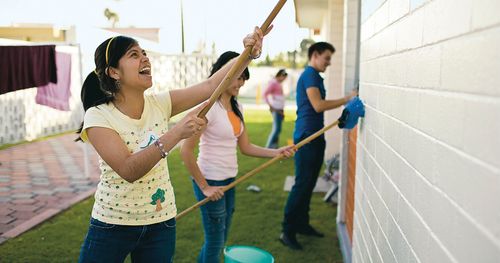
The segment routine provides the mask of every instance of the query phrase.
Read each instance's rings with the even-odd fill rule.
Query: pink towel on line
[[[36,97],[36,103],[43,105],[48,106],[55,109],[66,111],[70,111],[69,103],[69,99],[71,96],[71,55],[66,53],[56,52],[57,83],[50,83],[45,86],[38,87]]]

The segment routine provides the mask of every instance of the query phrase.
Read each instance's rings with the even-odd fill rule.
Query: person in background
[[[309,218],[310,203],[312,195],[323,161],[326,142],[323,134],[299,149],[294,157],[295,167],[295,182],[290,192],[285,206],[284,217],[282,225],[282,232],[279,239],[285,245],[294,250],[298,250],[303,248],[296,239],[296,233],[310,236],[321,237],[325,236],[310,225]],[[325,100],[326,92],[322,78],[319,73],[324,72],[329,65],[335,49],[330,43],[324,42],[319,42],[310,46],[308,50],[308,57],[309,63],[298,80],[296,101],[297,105],[297,118],[295,123],[294,136],[294,143],[296,144],[324,127],[324,112],[333,109],[340,107],[357,95],[356,91],[342,98],[331,100]]]
[[[89,74],[83,85],[81,95],[85,112],[83,124],[79,131],[81,140],[91,143],[99,155],[99,163],[101,174],[97,188],[88,231],[81,249],[79,262],[123,262],[129,253],[133,262],[172,262],[175,248],[177,210],[166,157],[176,144],[181,140],[199,134],[205,126],[205,120],[195,115],[207,104],[203,104],[180,120],[175,126],[169,127],[168,122],[171,117],[191,108],[209,98],[234,63],[233,61],[209,78],[196,85],[182,89],[175,89],[155,94],[144,93],[153,85],[151,63],[146,53],[133,38],[119,36],[106,39],[95,51],[95,70]],[[252,46],[251,57],[258,56],[261,52],[263,32],[257,27],[253,33],[243,39],[244,46]]]
[[[186,139],[181,148],[181,156],[192,177],[195,196],[199,202],[209,196],[211,201],[201,207],[201,211],[205,242],[198,257],[198,263],[209,263],[220,262],[221,253],[227,240],[235,205],[235,189],[233,188],[224,193],[221,188],[233,182],[238,172],[237,147],[245,155],[257,157],[271,158],[283,153],[287,157],[293,156],[294,150],[292,145],[278,149],[269,149],[257,146],[251,143],[244,123],[242,108],[236,98],[240,89],[251,76],[246,68],[239,78],[234,81],[207,113],[206,118],[208,123],[205,130],[201,133]],[[229,51],[222,54],[213,65],[211,75],[215,74],[228,62],[240,54]],[[194,151],[199,142],[199,152],[198,159],[195,158]]]
[[[274,78],[270,80],[266,89],[264,93],[264,99],[269,106],[270,111],[272,115],[273,121],[272,130],[268,138],[266,145],[267,148],[278,148],[279,142],[279,136],[281,131],[282,125],[284,118],[284,114],[285,98],[283,94],[283,90],[282,83],[287,77],[287,73],[284,69],[280,69],[276,74]]]

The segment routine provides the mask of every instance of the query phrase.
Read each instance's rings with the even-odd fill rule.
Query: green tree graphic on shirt
[[[162,208],[161,203],[165,201],[165,196],[164,198],[165,192],[165,191],[159,188],[158,188],[156,192],[156,193],[151,196],[152,200],[153,201],[149,204],[155,205],[156,203],[156,210],[157,212],[161,210],[162,210]]]

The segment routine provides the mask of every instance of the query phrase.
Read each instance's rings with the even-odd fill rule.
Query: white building
[[[327,155],[337,151],[342,153],[342,186],[337,221],[345,262],[500,262],[500,207],[498,200],[500,189],[500,29],[500,0],[295,0],[298,24],[316,31],[318,40],[331,42],[337,50],[325,82],[330,97],[338,97],[347,92],[359,81],[361,99],[365,102],[366,116],[355,130],[339,132],[338,140],[334,134],[327,136],[328,144]],[[340,115],[338,111],[329,113],[326,122],[331,122]],[[341,141],[340,150],[336,144]]]

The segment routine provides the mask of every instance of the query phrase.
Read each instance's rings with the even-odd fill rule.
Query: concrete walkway
[[[81,143],[74,143],[75,134],[67,134],[48,139],[43,141],[28,143],[0,150],[0,244],[6,240],[15,237],[59,213],[74,204],[88,197],[94,193],[99,177],[99,171],[97,163],[97,155],[91,147]],[[88,158],[84,157],[86,149]],[[87,158],[89,165],[84,164]]]

